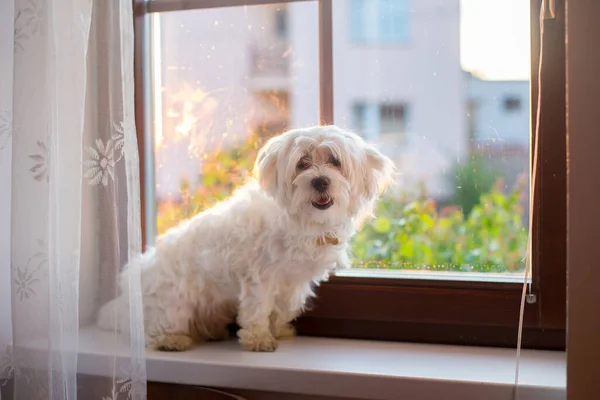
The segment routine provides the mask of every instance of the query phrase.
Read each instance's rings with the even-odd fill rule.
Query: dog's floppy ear
[[[253,168],[253,173],[261,188],[266,192],[275,197],[278,186],[278,182],[277,163],[283,146],[280,137],[273,137],[260,149]]]
[[[395,166],[392,160],[380,153],[374,146],[367,144],[365,148],[365,163],[363,167],[364,174],[363,178],[364,182],[364,194],[367,199],[373,199],[391,185],[394,181]]]

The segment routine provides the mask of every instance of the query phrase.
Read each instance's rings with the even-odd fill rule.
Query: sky
[[[529,0],[461,0],[461,63],[464,69],[475,73],[484,78],[495,80],[529,80],[530,64],[530,42],[529,37],[530,21]]]

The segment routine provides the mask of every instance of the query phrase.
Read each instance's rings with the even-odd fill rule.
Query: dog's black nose
[[[314,178],[311,182],[312,185],[314,189],[321,193],[325,192],[328,189],[330,182],[329,178],[322,176],[320,177]]]

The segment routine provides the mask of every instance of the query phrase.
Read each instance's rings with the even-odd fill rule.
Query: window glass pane
[[[376,269],[434,275],[433,272],[481,273],[506,279],[523,274],[527,238],[529,191],[530,122],[529,95],[530,46],[529,29],[529,2],[521,0],[350,0],[334,2],[334,123],[356,130],[396,161],[399,173],[396,187],[384,196],[378,208],[377,218],[367,224],[354,241],[356,273],[374,274]]]
[[[182,220],[190,217],[229,195],[249,174],[259,147],[270,137],[287,129],[318,124],[318,43],[317,4],[312,2],[223,8],[163,13],[156,18],[154,51],[158,56],[154,66],[156,128],[155,141],[155,186],[157,206],[157,233],[161,234]]]
[[[522,274],[527,234],[529,190],[529,5],[521,0],[335,0],[334,4],[334,123],[353,130],[377,145],[398,164],[397,185],[383,197],[375,219],[366,224],[353,241],[355,274],[377,273],[376,269],[431,276],[438,272],[465,276],[476,272],[506,280]],[[259,147],[270,136],[290,128],[318,124],[318,13],[315,1],[286,4],[212,9],[164,13],[158,17],[154,50],[158,56],[155,64],[156,158],[157,232],[161,232],[228,196],[248,175]]]

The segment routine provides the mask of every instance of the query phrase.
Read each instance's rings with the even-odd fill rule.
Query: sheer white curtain
[[[2,278],[10,281],[10,300],[0,303],[0,317],[11,315],[12,335],[0,329],[0,341],[12,337],[11,343],[0,343],[7,350],[4,365],[0,370],[0,380],[13,377],[15,399],[144,399],[146,395],[143,319],[139,275],[128,282],[132,332],[124,337],[116,331],[110,336],[118,348],[128,348],[126,352],[100,359],[94,369],[94,377],[88,376],[79,363],[82,337],[93,333],[93,325],[98,307],[116,294],[118,270],[141,248],[138,155],[134,121],[133,38],[132,0],[14,0],[14,16],[10,54],[14,58],[12,72],[12,113],[0,114],[0,133],[9,145],[0,150],[2,168],[10,163],[11,173],[0,175],[6,182],[0,182],[2,204],[11,204],[10,256],[1,260]],[[11,321],[0,321],[1,327]]]
[[[0,394],[6,385],[6,379],[10,371],[10,354],[8,345],[12,340],[11,305],[10,245],[10,197],[9,193],[11,166],[11,130],[12,111],[13,31],[13,2],[0,2]]]

